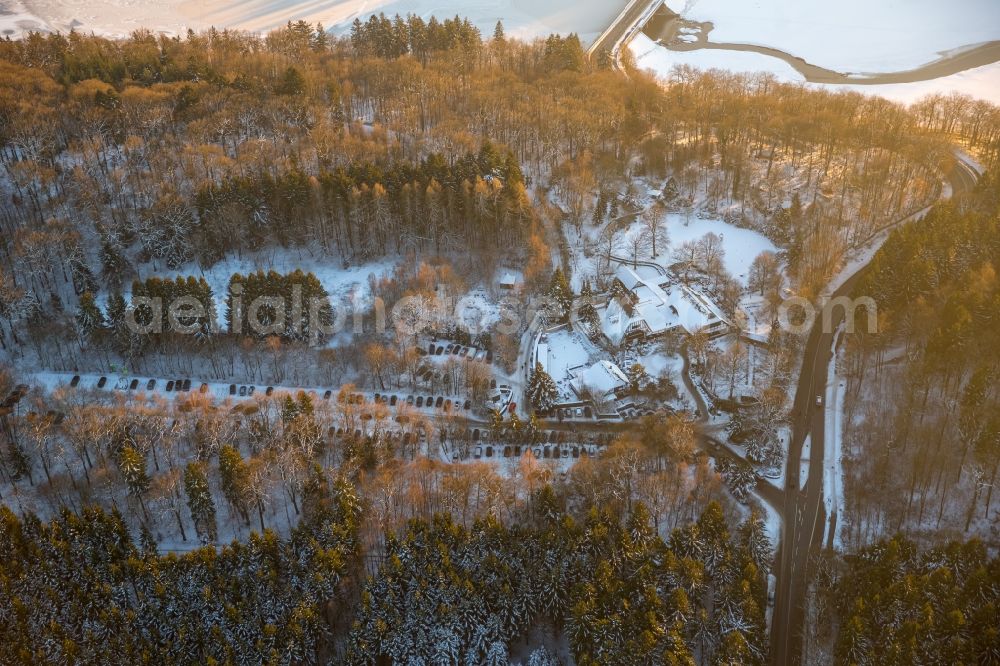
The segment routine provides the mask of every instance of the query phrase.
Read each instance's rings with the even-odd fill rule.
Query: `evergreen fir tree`
[[[551,376],[545,371],[541,364],[537,363],[531,375],[525,395],[535,410],[545,413],[551,410],[558,398],[558,388]]]
[[[106,327],[106,323],[104,315],[95,301],[94,295],[88,291],[82,294],[80,298],[79,308],[76,316],[76,320],[80,336],[83,338],[91,339]]]
[[[554,272],[547,295],[553,302],[557,310],[558,319],[565,320],[569,314],[573,301],[573,293],[568,281],[561,269],[557,267]]]
[[[192,462],[186,466],[184,474],[184,484],[190,513],[199,535],[205,543],[214,542],[217,537],[217,532],[214,503],[202,463]]]
[[[138,499],[144,513],[146,512],[144,497],[150,486],[150,479],[146,470],[146,461],[144,455],[131,446],[124,446],[118,454],[118,465],[129,494]]]
[[[232,445],[225,445],[220,448],[219,455],[219,469],[222,491],[228,502],[240,515],[245,523],[249,524],[249,514],[247,508],[247,490],[249,486],[249,468],[239,453]]]

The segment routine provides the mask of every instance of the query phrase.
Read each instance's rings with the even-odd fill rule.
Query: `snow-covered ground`
[[[841,460],[842,456],[843,427],[845,382],[838,378],[835,371],[836,357],[835,355],[830,368],[830,381],[826,393],[826,414],[824,458],[824,480],[823,497],[827,517],[836,515],[836,530],[833,536],[833,547],[841,549],[840,529],[843,525],[843,514],[845,507],[843,468]]]
[[[0,3],[0,38],[7,37],[17,37],[32,31],[47,32],[53,30],[45,21],[34,14],[19,0],[5,0]]]
[[[932,62],[948,51],[1000,38],[1000,4],[993,0],[956,0],[946,3],[939,0],[844,0],[840,2],[824,2],[792,0],[688,0],[667,0],[666,5],[688,20],[713,23],[707,39],[717,43],[750,44],[775,48],[819,66],[846,72],[881,72],[911,69]]]
[[[260,270],[266,272],[273,270],[281,274],[287,274],[299,269],[306,273],[313,273],[328,293],[334,308],[349,308],[354,303],[361,307],[371,302],[370,278],[390,277],[397,260],[389,259],[344,267],[337,261],[327,258],[315,258],[305,253],[277,248],[257,253],[244,253],[239,257],[230,255],[205,270],[192,263],[175,270],[155,270],[149,265],[140,266],[139,277],[144,280],[151,277],[166,279],[191,276],[203,277],[211,288],[215,300],[218,321],[223,323],[226,309],[225,301],[231,276],[236,273],[247,275]],[[486,304],[477,291],[468,295],[468,299],[458,302],[465,308],[461,311],[472,320],[477,320],[477,311],[483,317],[495,316],[492,309],[479,311]],[[103,300],[107,295],[103,293],[98,296]]]
[[[810,464],[811,437],[810,435],[806,435],[801,451],[800,462],[800,473],[797,487],[800,489],[804,488],[808,480]]]
[[[180,0],[0,0],[0,31],[16,37],[31,29],[59,30],[65,32],[72,28],[82,32],[111,36],[125,35],[139,28],[178,35],[184,34],[189,27],[198,31],[212,26],[264,32],[283,26],[289,21],[320,22],[334,33],[346,32],[354,19],[381,12],[391,15],[413,13],[428,19],[433,16],[443,19],[458,15],[468,18],[487,35],[491,35],[496,21],[502,20],[509,35],[528,39],[555,33],[577,32],[583,40],[590,41],[606,28],[625,5],[624,0],[578,3],[571,0],[544,0],[538,3],[527,0]]]
[[[541,350],[540,355],[545,357],[539,359],[546,371],[555,381],[559,390],[561,402],[573,402],[578,399],[571,385],[573,370],[579,372],[599,359],[601,353],[583,334],[565,329],[543,333],[538,343],[537,349]]]
[[[724,253],[723,263],[728,272],[745,286],[748,272],[753,260],[763,251],[778,252],[771,240],[756,231],[741,228],[716,219],[704,219],[693,216],[688,220],[680,213],[667,213],[665,227],[669,240],[669,249],[665,251],[658,249],[657,263],[664,265],[670,262],[671,251],[686,242],[699,240],[710,232],[719,236]],[[624,234],[625,239],[642,232],[642,222],[636,222]],[[651,261],[651,257],[640,255],[639,260]]]

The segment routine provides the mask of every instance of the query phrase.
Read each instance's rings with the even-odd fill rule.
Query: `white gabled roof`
[[[585,387],[606,395],[628,384],[628,379],[618,366],[608,360],[601,360],[575,376],[572,381],[573,388],[580,394]]]
[[[664,282],[662,286],[641,276],[633,269],[623,264],[616,269],[616,278],[629,289],[636,299],[630,315],[617,299],[612,299],[601,319],[602,332],[616,345],[634,328],[643,327],[649,335],[656,335],[680,326],[689,334],[704,327],[711,326],[725,320],[724,315],[714,303],[702,294],[681,284],[668,285]]]

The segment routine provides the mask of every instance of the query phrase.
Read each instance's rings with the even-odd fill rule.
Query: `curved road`
[[[777,585],[771,636],[771,663],[780,666],[801,662],[802,630],[810,554],[818,551],[824,540],[826,520],[822,499],[823,481],[825,409],[815,404],[817,396],[825,396],[836,331],[844,320],[844,308],[835,308],[824,327],[822,316],[818,317],[809,335],[804,354],[802,368],[793,408],[793,433],[789,444],[782,514],[782,538],[778,552]],[[972,190],[978,179],[976,173],[962,161],[957,159],[948,177],[952,187],[952,196]],[[804,488],[798,488],[803,445],[807,436],[810,440],[809,476]],[[849,296],[867,268],[867,263],[850,277],[831,297]],[[918,219],[925,214],[926,210],[904,219],[901,223]]]

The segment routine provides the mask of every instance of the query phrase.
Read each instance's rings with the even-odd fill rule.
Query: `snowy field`
[[[668,213],[665,226],[669,239],[669,252],[660,251],[656,261],[662,265],[670,262],[671,252],[685,242],[695,242],[710,232],[720,236],[725,255],[723,263],[730,274],[745,286],[749,269],[755,257],[765,251],[778,252],[771,240],[756,231],[740,228],[719,220],[692,217],[686,223],[683,214]],[[642,232],[642,222],[635,222],[626,233],[626,237]],[[639,256],[640,260],[650,260],[649,256]]]
[[[487,35],[491,35],[497,20],[502,20],[509,35],[527,39],[555,33],[577,32],[587,43],[606,28],[625,5],[624,0],[578,3],[571,0],[544,0],[538,3],[527,0],[165,0],[0,0],[0,35],[18,36],[29,30],[68,31],[71,27],[83,32],[109,36],[125,35],[140,27],[170,34],[182,34],[189,28],[200,30],[211,26],[265,32],[284,25],[289,21],[321,22],[334,33],[345,32],[355,18],[364,18],[373,13],[384,12],[388,15],[414,13],[427,19],[433,16],[443,19],[458,15],[467,17]]]

